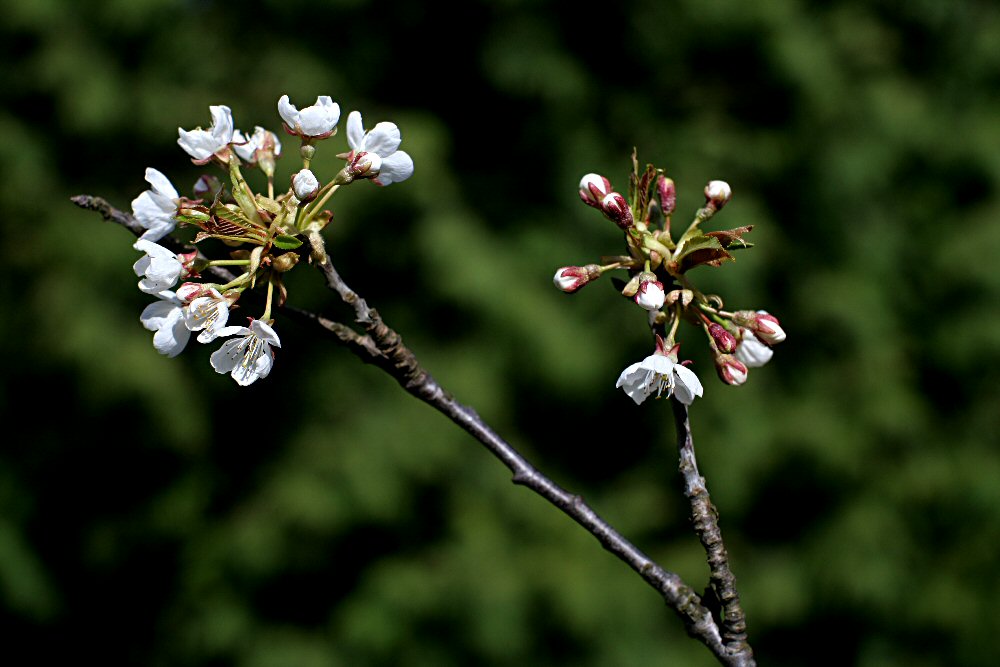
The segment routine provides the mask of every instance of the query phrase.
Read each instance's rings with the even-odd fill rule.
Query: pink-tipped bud
[[[717,372],[721,380],[727,384],[737,386],[745,383],[748,376],[748,370],[746,366],[734,356],[730,354],[720,354],[715,357],[715,364]]]
[[[735,336],[718,323],[713,323],[708,326],[708,332],[719,351],[724,354],[731,354],[736,351],[738,344]]]
[[[198,251],[193,251],[188,253],[178,253],[176,256],[177,260],[181,263],[182,267],[180,278],[195,277],[199,277],[199,270],[204,267],[204,262],[199,266],[197,261]]]
[[[592,279],[590,267],[597,269],[596,265],[589,265],[585,267],[573,266],[563,267],[557,270],[554,276],[553,281],[554,285],[563,292],[572,293],[583,287]]]
[[[785,340],[786,335],[777,318],[764,311],[744,311],[735,311],[732,319],[737,324],[751,330],[759,340],[769,345],[777,344]]]
[[[379,175],[382,163],[381,157],[372,152],[362,151],[355,154],[347,166],[347,170],[353,178],[374,178]]]
[[[582,178],[579,185],[579,194],[582,201],[590,206],[597,208],[602,208],[602,202],[605,196],[613,190],[608,179],[595,173],[589,173]]]
[[[311,170],[307,169],[302,169],[293,176],[292,181],[292,188],[295,195],[301,202],[307,202],[314,199],[319,189],[319,182]]]
[[[197,283],[185,282],[175,292],[177,298],[184,302],[188,303],[208,292],[208,289],[201,284]]]
[[[601,209],[605,216],[612,221],[622,229],[626,230],[632,227],[634,223],[633,215],[628,203],[622,195],[616,192],[610,192],[601,200]]]
[[[712,180],[706,186],[704,192],[707,202],[717,210],[721,209],[732,198],[732,192],[728,183],[720,180]]]
[[[674,181],[667,177],[660,175],[657,180],[657,188],[661,209],[664,215],[669,217],[676,208],[676,189]]]
[[[656,311],[663,307],[665,299],[665,292],[663,284],[654,279],[652,280],[642,280],[634,297],[635,302],[641,307],[649,311]]]

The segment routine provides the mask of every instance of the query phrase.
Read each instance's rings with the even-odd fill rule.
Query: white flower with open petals
[[[234,124],[230,107],[221,105],[214,105],[209,107],[212,117],[212,124],[208,131],[200,128],[188,131],[178,127],[179,138],[178,143],[192,158],[196,164],[205,164],[217,153],[227,148],[233,140],[234,132]]]
[[[184,349],[190,337],[190,332],[185,323],[185,314],[184,303],[172,292],[167,290],[154,294],[161,300],[150,304],[141,312],[140,319],[142,324],[148,331],[154,331],[153,344],[158,352],[169,357],[175,357]]]
[[[340,117],[340,105],[334,102],[330,96],[318,96],[314,105],[299,110],[291,104],[288,95],[283,95],[278,102],[278,110],[290,133],[298,135],[304,138],[325,138],[333,134]]]
[[[352,150],[348,159],[350,167],[357,177],[370,178],[379,185],[387,185],[407,179],[412,175],[414,168],[413,161],[406,152],[398,150],[401,140],[401,135],[397,126],[390,122],[379,122],[372,130],[365,132],[359,111],[351,111],[347,121],[347,141]]]
[[[173,231],[176,225],[176,216],[178,208],[177,202],[179,194],[166,176],[154,168],[146,168],[145,179],[152,187],[139,195],[132,203],[133,214],[139,224],[146,229],[140,238],[153,242],[157,241]]]
[[[226,326],[229,314],[230,302],[214,288],[209,288],[206,294],[193,299],[185,313],[186,326],[191,331],[201,331],[197,338],[199,343],[208,343],[217,338]]]
[[[647,357],[643,361],[632,364],[622,372],[616,384],[616,388],[622,388],[629,397],[638,405],[655,392],[657,397],[673,395],[684,404],[690,405],[695,397],[703,395],[703,388],[695,373],[686,367],[661,354],[654,354]]]
[[[270,325],[260,320],[252,320],[249,327],[224,327],[216,333],[220,337],[236,335],[241,337],[226,341],[210,358],[211,366],[220,374],[229,373],[240,386],[246,386],[268,375],[273,365],[274,353],[271,349],[271,345],[280,347],[280,340]]]
[[[132,265],[136,275],[142,278],[138,284],[140,290],[150,294],[156,294],[164,290],[168,290],[175,285],[183,270],[183,265],[175,253],[157,244],[145,239],[139,239],[132,247],[146,254]]]

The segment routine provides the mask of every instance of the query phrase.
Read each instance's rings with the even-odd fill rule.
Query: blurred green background
[[[736,194],[713,228],[753,224],[755,248],[721,270],[701,268],[692,277],[736,308],[763,308],[779,316],[790,337],[743,388],[717,383],[700,333],[683,329],[684,348],[707,388],[691,410],[699,458],[719,510],[760,665],[993,665],[1000,626],[1000,451],[1000,310],[1000,7],[989,1],[640,0],[593,9],[566,0],[441,3],[162,0],[1,1],[0,205],[3,213],[3,445],[0,449],[0,625],[5,663],[25,652],[39,665],[93,657],[114,665],[366,666],[529,665],[714,665],[652,590],[562,515],[510,481],[507,471],[457,427],[410,397],[385,375],[279,315],[282,345],[272,377],[245,390],[211,370],[208,349],[194,343],[173,361],[157,355],[137,316],[150,299],[135,290],[129,234],[68,203],[74,193],[101,194],[123,208],[144,188],[143,169],[154,165],[186,191],[199,173],[176,144],[176,128],[209,124],[208,104],[228,104],[240,128],[279,127],[275,100],[285,92],[301,107],[326,93],[367,121],[395,120],[417,168],[413,179],[383,190],[361,182],[336,195],[328,246],[343,275],[398,329],[432,373],[565,487],[579,492],[641,548],[700,589],[708,573],[679,492],[670,412],[665,402],[637,407],[613,385],[621,369],[649,353],[645,316],[602,281],[569,298],[550,285],[555,268],[619,252],[620,232],[576,198],[580,175],[597,170],[623,190],[630,151],[667,169],[678,183],[680,220],[697,208],[708,179],[728,179]],[[331,303],[316,273],[300,268],[290,277],[291,303],[319,310]],[[340,135],[320,148],[316,172],[332,177],[345,141]],[[296,160],[286,156],[278,170],[286,179]]]

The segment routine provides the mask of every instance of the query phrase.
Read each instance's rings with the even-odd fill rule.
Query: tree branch
[[[530,489],[566,514],[594,536],[602,546],[629,566],[662,596],[668,606],[680,616],[689,634],[703,643],[724,666],[754,667],[752,652],[746,641],[745,624],[712,506],[694,461],[686,410],[675,401],[675,415],[683,414],[683,424],[678,416],[678,434],[687,434],[680,444],[682,473],[685,477],[687,495],[691,500],[696,530],[708,553],[712,588],[723,604],[723,630],[696,592],[677,575],[654,562],[603,519],[578,495],[568,492],[543,474],[486,424],[473,409],[458,402],[425,371],[397,333],[385,324],[378,312],[344,282],[328,258],[317,266],[325,278],[327,287],[338,294],[343,302],[354,309],[356,321],[366,333],[361,334],[350,327],[317,314],[287,306],[281,310],[301,322],[314,325],[322,332],[345,346],[364,361],[382,368],[410,393],[435,408],[479,441],[512,472],[514,483]],[[130,215],[117,209],[101,198],[81,194],[71,200],[80,207],[99,212],[107,220],[123,226],[137,236],[145,231]],[[159,242],[170,249],[187,247],[173,239],[165,239]],[[212,266],[211,271],[228,272]]]

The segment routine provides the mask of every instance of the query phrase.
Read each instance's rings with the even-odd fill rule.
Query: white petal
[[[260,320],[252,320],[250,329],[257,337],[269,344],[280,348],[281,346],[279,338],[271,326]]]
[[[375,153],[381,157],[385,158],[397,151],[401,142],[401,135],[397,126],[391,122],[379,122],[374,128],[365,135],[363,142],[363,149]]]
[[[414,168],[413,162],[409,155],[403,151],[397,151],[388,157],[382,160],[379,176],[373,180],[380,185],[388,185],[395,182],[399,182],[408,178],[413,174]]]
[[[675,386],[675,394],[680,401],[686,405],[690,405],[696,396],[703,396],[703,387],[699,379],[695,373],[685,366],[676,363],[673,370],[677,377],[677,382]]]
[[[174,310],[181,310],[176,305],[167,301],[157,301],[146,306],[140,315],[140,321],[145,328],[150,331],[155,331],[162,328]]]
[[[346,132],[348,144],[353,151],[360,151],[364,138],[364,131],[360,112],[356,111],[352,111],[348,117],[346,125]]]
[[[185,327],[180,308],[177,308],[172,315],[156,333],[153,339],[154,348],[159,352],[169,357],[175,357],[185,348],[190,336],[190,331]]]
[[[251,331],[249,328],[240,326],[227,326],[217,330],[217,337],[227,337],[233,335],[238,335],[242,336],[251,335]]]
[[[167,177],[159,171],[154,168],[147,168],[145,172],[145,180],[149,182],[155,192],[164,196],[170,199],[177,199],[179,195],[174,187]]]
[[[288,95],[283,95],[278,102],[278,112],[282,119],[290,128],[294,130],[297,123],[299,113],[296,107],[290,103]]]
[[[224,374],[233,370],[242,358],[239,347],[243,339],[232,339],[224,342],[220,348],[210,356],[210,363],[217,373]]]
[[[216,147],[212,153],[228,145],[232,141],[234,132],[234,123],[231,111],[229,107],[224,105],[209,106],[213,121],[211,132]]]
[[[178,143],[190,156],[196,160],[204,160],[210,158],[217,149],[215,140],[209,132],[202,130],[196,130],[188,131],[178,128],[179,136]]]

